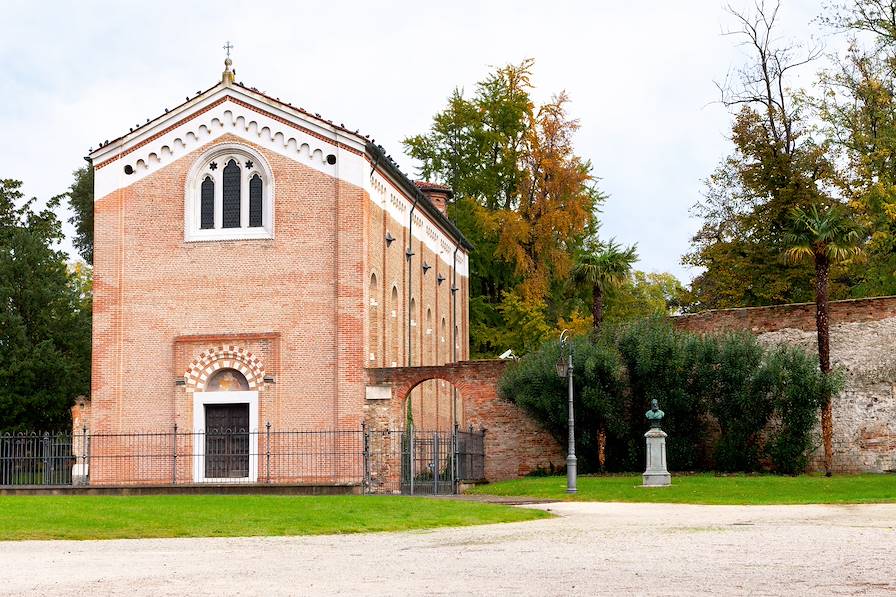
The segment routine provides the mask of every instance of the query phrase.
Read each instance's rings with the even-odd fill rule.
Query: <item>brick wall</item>
[[[673,320],[677,328],[699,333],[740,330],[761,333],[787,329],[795,329],[810,331],[815,329],[815,303],[799,303],[761,307],[739,308],[712,310],[675,317]],[[881,297],[835,301],[830,301],[830,319],[832,323],[876,321],[896,316],[896,297]]]
[[[386,211],[372,207],[368,216],[368,240],[369,270],[367,274],[370,312],[365,333],[368,339],[366,355],[368,367],[406,366],[408,362],[408,338],[410,321],[411,362],[415,365],[436,365],[451,362],[455,354],[452,348],[454,325],[458,328],[457,360],[468,358],[468,327],[466,306],[468,277],[453,274],[452,266],[444,261],[451,261],[451,253],[437,254],[416,236],[410,244],[414,254],[410,263],[413,305],[411,313],[408,289],[408,262],[405,251],[409,242],[408,217],[401,223]],[[451,386],[443,380],[430,380],[413,389],[411,397],[413,415],[419,429],[445,430],[451,427]],[[419,207],[414,213],[416,235],[423,233],[422,220],[426,216]],[[456,322],[451,290],[452,281],[457,283]],[[385,193],[386,201],[397,191],[387,186]],[[385,239],[387,234],[396,240],[387,245]],[[431,266],[424,272],[423,263]],[[395,288],[395,301],[391,295]]]
[[[366,417],[371,428],[402,429],[404,401],[411,391],[427,380],[440,379],[456,387],[460,396],[465,424],[486,429],[485,444],[485,472],[487,480],[492,481],[516,478],[541,468],[558,467],[565,463],[565,454],[558,442],[539,424],[515,404],[500,398],[497,393],[498,382],[507,365],[507,361],[492,360],[488,361],[469,361],[441,366],[372,369],[368,370],[368,383],[372,385],[391,385],[391,400],[367,400]]]
[[[230,345],[249,351],[264,352],[241,335],[282,334],[277,361],[263,364],[276,377],[279,405],[268,413],[276,426],[304,428],[359,425],[363,390],[363,296],[364,245],[362,208],[368,201],[362,190],[256,146],[272,166],[276,183],[275,212],[276,239],[196,242],[184,242],[184,193],[186,173],[204,147],[160,169],[156,173],[97,202],[94,282],[93,431],[142,431],[192,426],[190,407],[185,409],[183,389],[175,385],[203,350]],[[210,336],[187,346],[176,342],[176,338]],[[225,135],[219,142],[241,141]]]

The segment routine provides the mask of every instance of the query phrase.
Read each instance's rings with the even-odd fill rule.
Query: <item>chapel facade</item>
[[[95,242],[91,405],[85,424],[93,434],[222,428],[313,430],[359,428],[377,389],[366,386],[366,369],[414,365],[438,365],[468,359],[469,244],[445,214],[451,190],[438,184],[412,182],[368,137],[235,81],[229,57],[220,83],[90,153],[95,172]],[[442,382],[416,390],[417,409],[428,409],[429,424],[440,428],[457,422],[451,409],[451,390]],[[398,415],[384,425],[399,428],[403,422]]]

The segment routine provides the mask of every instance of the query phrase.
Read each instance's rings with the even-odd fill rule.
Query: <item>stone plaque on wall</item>
[[[392,396],[392,387],[389,385],[368,385],[366,388],[366,400],[390,400]]]

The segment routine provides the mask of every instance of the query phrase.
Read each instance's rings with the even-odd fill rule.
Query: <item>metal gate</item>
[[[441,432],[417,432],[413,427],[405,433],[402,443],[401,493],[413,495],[427,495],[450,494],[454,492],[454,480],[453,441],[452,434]]]
[[[484,464],[485,460],[485,448],[484,444],[485,436],[485,430],[475,431],[470,427],[468,431],[457,431],[455,440],[457,479],[462,480],[478,481],[485,478]]]
[[[411,495],[443,495],[457,493],[457,482],[480,480],[484,479],[484,431],[460,431],[456,429],[452,432],[428,431],[418,431],[412,427],[407,431],[401,432],[401,464],[400,487],[401,493]]]

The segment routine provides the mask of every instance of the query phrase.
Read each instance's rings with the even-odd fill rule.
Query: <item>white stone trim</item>
[[[365,181],[365,187],[372,202],[386,212],[404,229],[408,228],[410,213],[413,203],[401,190],[379,171],[372,171]],[[414,211],[414,224],[412,232],[413,238],[424,243],[427,248],[434,253],[449,267],[454,265],[454,250],[457,245],[419,206]],[[469,271],[466,250],[462,248],[457,251],[457,274],[467,278]]]
[[[392,396],[392,387],[389,385],[367,385],[365,388],[365,396],[366,400],[391,400]]]
[[[150,175],[187,154],[227,134],[237,137],[365,190],[374,203],[386,211],[404,228],[408,228],[408,217],[413,201],[396,183],[378,171],[371,173],[371,165],[362,139],[338,131],[301,114],[268,101],[262,96],[235,86],[219,85],[203,95],[116,142],[93,152],[91,156],[95,164],[107,163],[95,170],[94,194],[96,202]],[[421,240],[449,266],[453,265],[453,255],[456,244],[422,209],[415,210],[413,238]],[[314,134],[289,126],[276,119],[229,100],[211,106],[226,97],[232,98],[295,124]],[[457,274],[468,278],[468,265],[465,249],[457,251]],[[178,126],[173,125],[195,111],[202,113]],[[335,155],[337,164],[328,164],[326,157],[331,154]],[[211,233],[204,240],[226,240]],[[133,174],[124,174],[125,165],[133,168]],[[128,153],[130,149],[149,139],[147,143]],[[252,233],[242,238],[258,238]],[[340,144],[355,150],[346,151]]]
[[[340,178],[358,186],[363,186],[364,171],[367,161],[360,155],[340,149],[336,140],[326,141],[239,104],[227,100],[207,110],[127,154],[128,147],[136,145],[140,140],[130,141],[120,146],[119,152],[104,158],[110,161],[95,170],[95,200],[99,201],[116,190],[130,186],[189,153],[218,139],[223,135],[230,134],[331,176]],[[210,96],[209,101],[195,106],[200,111],[205,103],[212,103],[221,97]],[[329,164],[326,159],[331,153],[337,157],[336,164]],[[126,165],[134,169],[132,174],[124,174]],[[266,104],[259,108],[271,113],[271,106]],[[296,125],[308,129],[304,121]],[[95,158],[95,163],[104,163],[103,159]]]
[[[210,148],[195,161],[187,175],[184,193],[184,240],[188,242],[202,241],[246,239],[269,239],[274,237],[275,208],[274,210],[275,183],[271,167],[262,155],[251,147],[240,143],[221,143]],[[241,171],[241,228],[222,228],[223,170],[230,158],[236,158]],[[201,184],[209,174],[215,183],[215,229],[201,229]],[[254,174],[259,174],[263,181],[262,214],[263,227],[248,228],[249,206],[249,182]],[[209,163],[217,160],[221,162],[215,171],[207,171]],[[242,161],[247,158],[253,160],[253,169],[247,169]]]
[[[260,446],[259,419],[259,403],[257,391],[217,391],[213,392],[193,392],[193,451],[194,455],[193,466],[193,482],[243,483],[248,482],[257,482],[258,476],[258,458]],[[249,461],[249,478],[205,478],[205,450],[204,431],[205,413],[204,408],[206,404],[249,404],[249,430],[250,434]]]

